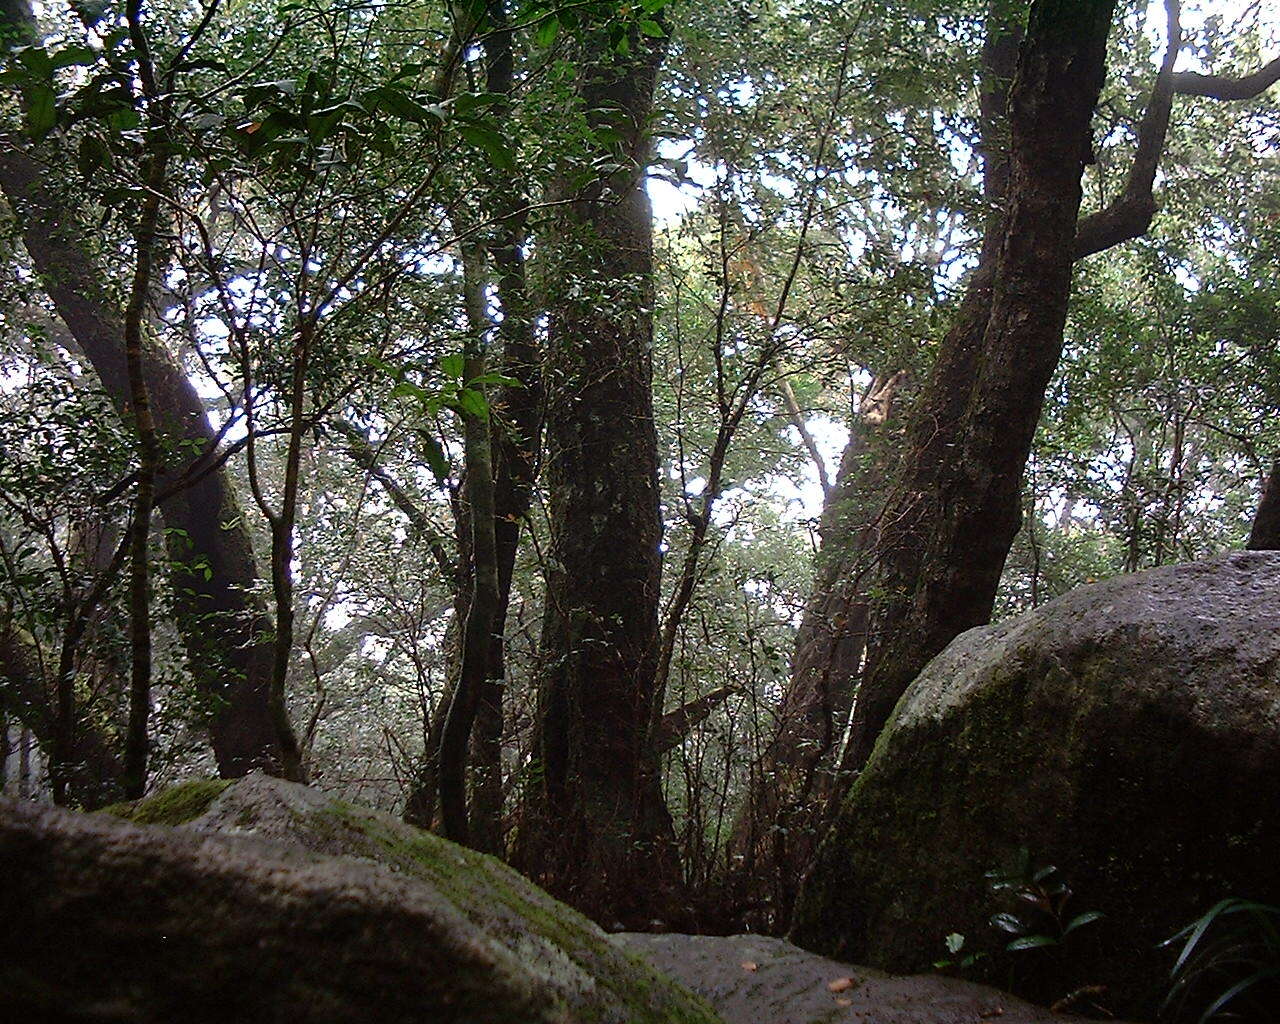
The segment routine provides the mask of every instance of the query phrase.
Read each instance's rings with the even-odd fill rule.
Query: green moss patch
[[[202,815],[219,795],[230,785],[232,780],[212,779],[202,779],[176,784],[140,800],[115,804],[102,809],[102,813],[110,814],[138,824],[177,826],[188,822]]]

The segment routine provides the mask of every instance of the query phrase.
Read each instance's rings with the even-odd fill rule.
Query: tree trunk
[[[642,925],[677,908],[681,881],[671,819],[665,805],[650,727],[657,651],[661,539],[651,361],[653,295],[651,213],[641,174],[648,157],[647,125],[662,46],[633,31],[627,58],[616,54],[602,31],[590,31],[580,46],[579,99],[592,122],[611,107],[626,121],[621,157],[628,166],[577,194],[560,209],[542,243],[556,274],[548,333],[546,435],[550,530],[534,786],[527,795],[517,860],[555,894],[606,924]]]
[[[63,771],[69,802],[91,809],[121,799],[123,795],[123,769],[110,738],[100,732],[95,724],[82,718],[76,721],[65,741],[59,735],[56,680],[45,678],[32,638],[10,621],[0,621],[0,698],[4,710],[21,723],[19,780],[20,794],[29,773],[29,751],[31,735],[48,752],[56,743],[65,747]]]
[[[518,383],[500,388],[492,402],[492,437],[494,468],[494,530],[497,553],[498,592],[493,618],[489,673],[480,692],[472,738],[472,843],[477,848],[500,856],[504,852],[502,767],[503,703],[505,688],[505,628],[521,528],[530,510],[541,438],[542,381],[539,350],[530,307],[523,250],[527,199],[519,190],[505,189],[495,197],[493,214],[498,221],[488,250],[496,272],[495,291],[503,314],[495,332],[502,349],[502,373]],[[503,0],[489,0],[489,28],[483,39],[486,61],[486,88],[495,95],[510,96],[514,85],[512,35]]]
[[[780,707],[777,730],[755,770],[744,808],[736,819],[730,843],[734,875],[766,901],[761,924],[783,923],[796,894],[800,875],[817,845],[820,809],[830,790],[832,764],[847,721],[864,654],[872,548],[887,478],[882,433],[903,374],[876,380],[862,402],[836,477],[823,509],[819,530],[821,542],[811,597],[805,608],[793,654],[791,678]]]
[[[1246,546],[1247,550],[1280,550],[1280,461],[1276,461],[1273,465],[1264,486]]]
[[[844,767],[861,768],[901,694],[926,662],[960,632],[988,620],[1005,558],[1020,521],[1021,479],[1048,384],[1061,355],[1084,165],[1091,158],[1090,121],[1102,82],[1113,0],[1040,0],[1033,6],[1009,103],[1011,138],[1007,206],[997,255],[984,245],[985,264],[976,272],[975,289],[990,279],[990,311],[982,330],[975,330],[985,304],[974,304],[972,289],[913,418],[899,501],[888,513],[877,551],[884,599],[873,611],[867,671],[857,699]]]
[[[214,750],[221,776],[236,777],[258,768],[273,770],[279,763],[279,751],[268,708],[272,625],[252,593],[259,577],[248,533],[228,476],[219,468],[164,499],[159,506],[167,526],[175,616],[199,691],[208,702]],[[79,238],[81,228],[54,188],[44,186],[42,169],[9,138],[0,142],[0,185],[19,220],[24,242],[56,311],[95,370],[108,396],[124,415],[130,395],[122,320]],[[193,450],[206,460],[217,444],[201,401],[182,369],[154,344],[143,346],[142,368],[163,447],[177,453],[161,468],[159,490],[187,465]]]
[[[467,750],[480,699],[490,675],[490,654],[494,644],[494,622],[499,595],[498,562],[494,526],[493,460],[488,410],[481,414],[471,411],[463,412],[466,477],[463,495],[470,532],[471,592],[462,634],[462,654],[458,675],[441,736],[439,760],[440,803],[445,837],[464,844],[470,841],[466,793]],[[469,329],[464,352],[464,384],[469,388],[482,386],[471,383],[485,374],[485,347],[489,321],[486,311],[483,255],[475,245],[463,243],[463,290]]]

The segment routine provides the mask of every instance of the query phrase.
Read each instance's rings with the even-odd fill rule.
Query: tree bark
[[[673,912],[683,901],[672,823],[664,801],[651,727],[657,653],[661,539],[651,361],[653,295],[651,213],[641,174],[648,157],[647,126],[663,45],[632,30],[628,57],[615,53],[604,32],[591,27],[579,43],[579,101],[589,120],[600,124],[610,108],[624,122],[621,158],[628,166],[567,199],[542,239],[556,280],[548,330],[546,432],[550,533],[536,748],[536,781],[527,796],[516,859],[553,893],[606,924],[640,925]]]
[[[259,577],[247,529],[228,476],[219,468],[163,499],[158,506],[169,528],[167,540],[176,619],[199,691],[209,703],[212,742],[221,776],[234,778],[255,769],[273,769],[279,764],[279,751],[267,704],[272,626],[252,592]],[[116,408],[126,415],[130,392],[125,352],[123,322],[79,236],[82,229],[55,189],[45,184],[43,170],[13,139],[0,139],[0,186],[19,220],[24,243],[54,307],[93,368]],[[143,371],[163,446],[171,452],[200,452],[197,466],[211,458],[217,445],[201,401],[182,369],[154,344],[143,344]],[[161,468],[161,485],[190,467],[188,454],[169,457]]]
[[[466,789],[468,744],[480,699],[490,675],[490,657],[499,592],[498,563],[494,525],[493,465],[488,410],[482,414],[467,410],[463,413],[466,478],[463,494],[470,531],[471,594],[463,627],[461,664],[441,737],[439,761],[440,804],[445,837],[464,844],[470,842]],[[463,290],[469,329],[464,352],[464,385],[469,388],[481,387],[473,382],[484,375],[486,335],[489,326],[484,285],[484,263],[482,253],[472,245],[463,244]]]
[[[846,724],[865,649],[873,547],[889,469],[882,434],[904,374],[899,373],[875,381],[860,405],[833,487],[824,505],[819,531],[821,544],[813,588],[796,637],[790,681],[781,703],[776,732],[755,769],[745,805],[735,822],[729,845],[735,874],[764,899],[764,924],[784,921],[794,900],[802,870],[817,846],[821,805],[830,792],[832,764]]]
[[[517,383],[499,388],[491,404],[494,477],[494,531],[497,555],[498,592],[493,617],[489,672],[480,693],[473,732],[472,803],[473,845],[486,852],[500,855],[504,852],[502,767],[503,715],[506,670],[504,637],[520,533],[531,506],[541,440],[542,381],[541,360],[528,293],[524,253],[527,198],[520,189],[505,188],[493,197],[496,225],[489,249],[495,272],[495,291],[503,316],[495,331],[502,350],[501,373]],[[491,94],[509,97],[515,85],[512,34],[504,0],[489,0],[489,26],[483,40],[486,62],[486,87]]]
[[[950,377],[941,358],[916,414],[902,479],[902,497],[888,513],[877,551],[884,599],[873,612],[867,672],[857,699],[844,768],[861,768],[902,692],[927,661],[960,632],[988,620],[1003,563],[1019,525],[1021,479],[1047,386],[1061,354],[1081,193],[1080,177],[1092,151],[1088,127],[1102,82],[1113,0],[1041,0],[1033,5],[1009,102],[1011,136],[1007,207],[995,261],[985,245],[990,283],[990,313],[981,331],[972,329],[982,310],[963,311],[957,328],[966,334],[965,373]]]
[[[136,247],[134,271],[124,318],[124,340],[132,417],[138,439],[139,465],[131,531],[128,593],[131,658],[129,705],[124,754],[125,796],[137,800],[145,794],[148,766],[152,668],[149,543],[160,457],[159,439],[146,381],[143,348],[147,300],[151,289],[161,211],[161,196],[168,162],[166,112],[167,101],[161,97],[141,17],[141,0],[128,0],[127,17],[130,40],[137,54],[138,73],[150,122],[142,160],[142,173],[145,191],[134,237]]]
[[[1280,461],[1276,461],[1273,465],[1263,488],[1260,500],[1246,545],[1247,550],[1280,550]]]

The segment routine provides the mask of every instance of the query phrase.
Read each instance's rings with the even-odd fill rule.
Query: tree
[[[546,461],[550,538],[539,686],[536,787],[528,796],[517,861],[552,891],[597,919],[637,924],[675,909],[680,875],[651,732],[657,651],[661,524],[659,520],[656,441],[651,398],[653,300],[651,214],[642,181],[655,79],[665,46],[639,26],[624,23],[621,35],[612,35],[607,21],[588,24],[576,42],[579,108],[596,137],[607,141],[615,168],[577,188],[568,175],[560,186],[564,204],[541,236],[554,267],[555,292],[549,320],[546,365]]]

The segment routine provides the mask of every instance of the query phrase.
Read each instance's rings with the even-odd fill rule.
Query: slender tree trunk
[[[867,672],[857,699],[844,766],[855,770],[864,763],[897,701],[924,664],[961,631],[988,620],[1000,574],[1020,519],[1021,478],[1048,384],[1061,353],[1075,247],[1082,170],[1091,156],[1090,121],[1104,75],[1105,49],[1114,0],[1040,0],[1033,6],[1009,103],[1011,138],[1007,210],[995,260],[987,248],[991,311],[981,332],[972,328],[981,310],[961,310],[961,344],[945,344],[931,383],[915,413],[902,481],[902,500],[887,514],[877,553],[885,599],[873,612]],[[962,373],[945,373],[957,357]]]
[[[123,797],[122,767],[113,743],[89,721],[78,721],[68,737],[60,733],[57,680],[47,679],[41,671],[41,659],[35,649],[33,640],[10,621],[0,621],[0,697],[7,712],[20,724],[18,784],[21,796],[28,795],[23,788],[30,779],[30,749],[32,738],[48,751],[58,742],[60,764],[70,766],[61,772],[67,781],[67,794],[70,801],[91,809]]]
[[[493,617],[489,672],[480,692],[472,738],[472,842],[479,850],[500,855],[504,847],[502,823],[503,799],[502,773],[503,707],[505,688],[505,629],[521,529],[531,505],[540,447],[542,392],[540,357],[529,300],[524,257],[524,225],[528,198],[518,190],[504,189],[495,198],[496,228],[488,250],[495,270],[496,293],[503,314],[495,335],[502,348],[502,373],[518,383],[500,388],[492,402],[491,436],[494,464],[493,526],[496,546],[498,591]],[[486,60],[486,88],[492,94],[509,97],[515,84],[512,36],[504,0],[489,0],[489,26],[483,40]]]
[[[480,413],[470,410],[463,412],[466,479],[463,495],[470,532],[471,593],[463,628],[461,664],[441,737],[439,761],[440,805],[445,836],[463,844],[470,842],[466,789],[468,744],[480,699],[490,675],[490,656],[494,643],[494,626],[499,594],[498,563],[494,525],[493,463],[488,410]],[[484,375],[486,335],[489,325],[486,309],[483,254],[477,247],[466,245],[463,252],[464,274],[463,289],[469,328],[464,354],[464,383],[469,390],[482,386],[472,383]]]
[[[295,549],[294,536],[300,485],[300,467],[305,428],[306,380],[317,329],[315,317],[303,312],[292,351],[292,370],[289,397],[290,430],[286,454],[283,488],[279,512],[273,515],[264,505],[271,527],[271,570],[275,615],[275,624],[271,674],[268,690],[268,707],[280,759],[274,770],[283,777],[295,781],[306,782],[301,750],[288,712],[287,699],[288,671],[293,649],[295,626],[294,590],[292,567]]]
[[[626,123],[621,155],[629,166],[579,193],[559,211],[543,240],[557,280],[549,324],[546,420],[550,539],[536,746],[536,783],[527,794],[517,859],[553,892],[606,924],[638,925],[672,912],[681,902],[681,876],[650,729],[657,652],[661,525],[659,517],[656,438],[651,396],[653,299],[651,213],[641,174],[648,157],[647,123],[663,47],[633,31],[630,56],[617,55],[603,32],[591,30],[580,45],[579,98],[592,121],[612,107]]]
[[[138,439],[139,462],[130,545],[128,599],[130,616],[131,666],[129,705],[124,754],[124,777],[126,798],[139,799],[146,793],[152,672],[149,545],[157,476],[160,465],[159,441],[146,381],[143,348],[147,298],[151,289],[156,240],[168,155],[164,112],[166,101],[160,97],[146,37],[141,24],[141,0],[130,0],[127,11],[130,40],[138,56],[139,75],[150,120],[143,161],[144,194],[135,235],[135,268],[124,319],[124,340],[131,410]]]

